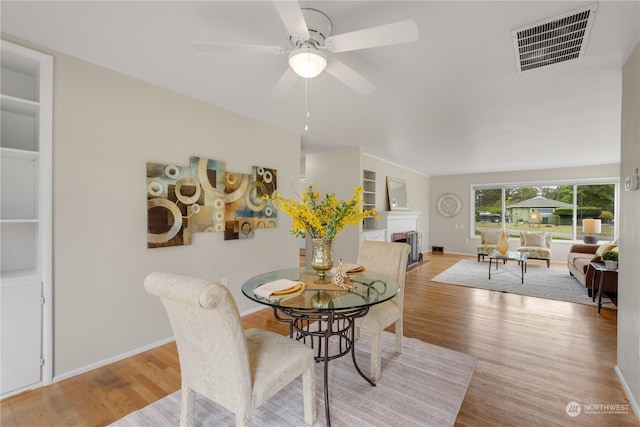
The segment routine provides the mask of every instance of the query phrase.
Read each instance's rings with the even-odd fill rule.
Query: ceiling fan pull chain
[[[305,91],[306,111],[306,115],[304,131],[308,131],[308,124],[310,115],[309,106],[309,99],[308,84],[309,80],[307,77],[305,80]]]

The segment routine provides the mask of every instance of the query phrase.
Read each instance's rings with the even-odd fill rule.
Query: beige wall
[[[225,275],[241,311],[249,311],[258,306],[242,295],[240,288],[245,279],[264,271],[294,266],[298,264],[298,243],[289,233],[290,219],[282,214],[277,229],[257,230],[253,240],[224,241],[222,233],[195,233],[192,246],[152,249],[146,248],[146,161],[187,165],[191,154],[226,161],[227,170],[249,173],[255,164],[278,169],[278,188],[287,197],[293,197],[291,187],[299,185],[300,136],[271,126],[44,48],[21,43],[54,56],[53,191],[54,213],[54,380],[67,377],[169,339],[173,335],[160,301],[144,293],[143,278],[153,270],[167,270],[219,280]]]
[[[364,153],[358,148],[352,148],[327,152],[308,154],[306,158],[306,185],[314,183],[322,194],[330,192],[341,198],[352,198],[354,186],[362,185],[362,171],[365,169],[376,173],[376,208],[379,212],[389,210],[386,183],[387,176],[406,180],[408,201],[411,210],[420,212],[420,222],[418,231],[422,233],[425,240],[428,236],[428,207],[429,177]],[[334,259],[355,260],[358,254],[360,243],[359,228],[350,226],[342,230],[334,242],[333,250]],[[310,242],[307,242],[307,250],[311,250]],[[377,228],[385,228],[380,222]]]
[[[619,178],[619,164],[608,165],[555,169],[476,174],[441,176],[431,177],[431,185],[430,210],[431,217],[430,228],[430,239],[432,245],[444,246],[445,252],[468,254],[476,254],[476,249],[479,244],[479,238],[473,235],[473,218],[470,211],[472,201],[471,186],[475,184],[485,184],[524,183],[534,181],[555,181],[575,179],[600,178]],[[438,198],[445,193],[455,193],[462,201],[462,209],[459,215],[452,218],[446,218],[437,213],[436,206]],[[571,242],[554,242],[552,246],[552,261],[565,262]],[[519,246],[519,240],[512,239],[509,244],[513,248]]]
[[[363,158],[363,169],[371,170],[376,172],[376,209],[379,211],[389,211],[389,206],[386,183],[386,178],[390,177],[402,179],[406,180],[407,197],[409,208],[412,212],[420,212],[418,232],[422,233],[422,252],[428,252],[429,230],[429,188],[430,178],[420,173],[405,168],[370,155],[365,154]]]
[[[640,257],[640,190],[636,191],[621,191],[620,200],[620,247],[618,313],[618,363],[616,368],[624,387],[634,406],[636,415],[640,418],[640,265],[638,261]],[[633,168],[640,168],[640,43],[638,43],[623,69],[621,145],[621,179],[632,175]]]
[[[320,192],[323,198],[326,194],[333,193],[339,198],[345,200],[352,198],[354,187],[361,185],[362,176],[361,161],[362,154],[360,149],[344,149],[306,155],[306,185],[314,185],[316,190]],[[360,227],[350,225],[339,232],[333,243],[333,249],[334,263],[341,259],[347,262],[356,262],[359,246],[359,233]],[[310,254],[312,250],[311,240],[307,239],[307,245],[306,249]],[[310,258],[306,258],[307,266],[310,266]]]

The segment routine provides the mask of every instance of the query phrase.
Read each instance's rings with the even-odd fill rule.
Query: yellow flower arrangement
[[[356,225],[366,217],[374,216],[378,217],[375,209],[362,211],[362,187],[355,187],[352,199],[343,201],[339,199],[333,194],[328,194],[322,200],[319,192],[315,191],[314,185],[310,185],[303,193],[299,201],[282,198],[280,194],[276,193],[270,196],[264,196],[271,199],[286,213],[294,220],[291,233],[299,237],[304,237],[307,233],[314,238],[334,239],[341,229],[351,224]]]

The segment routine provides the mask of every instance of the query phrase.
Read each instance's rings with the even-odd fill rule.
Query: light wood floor
[[[594,307],[429,282],[431,278],[465,257],[446,254],[426,256],[431,262],[407,273],[405,304],[405,335],[437,345],[478,356],[479,361],[455,425],[462,426],[640,426],[630,407],[622,414],[583,414],[573,419],[564,412],[568,402],[593,405],[629,405],[614,372],[616,361],[616,310],[604,307],[600,316]],[[3,400],[1,404],[1,423],[2,427],[50,425],[103,426],[178,390],[180,383],[179,367],[175,345],[171,343],[81,375]],[[271,310],[266,309],[243,319],[246,327],[259,327],[287,334],[286,326],[274,320]]]

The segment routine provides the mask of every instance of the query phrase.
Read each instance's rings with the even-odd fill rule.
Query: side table
[[[596,276],[600,277],[599,278],[599,283],[597,296],[598,300],[598,313],[600,313],[602,305],[602,291],[604,280],[605,274],[618,274],[618,270],[614,270],[608,269],[604,263],[598,263],[592,262],[591,265],[595,270],[595,272],[592,278],[592,285],[591,283],[593,301],[595,301],[596,296],[595,291],[595,284]]]

